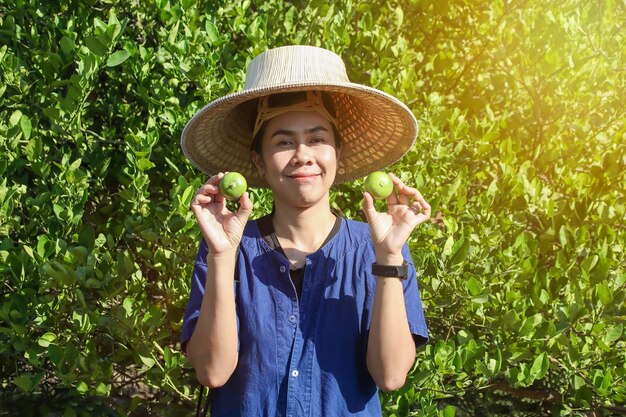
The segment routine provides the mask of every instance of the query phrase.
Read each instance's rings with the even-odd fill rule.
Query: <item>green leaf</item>
[[[61,349],[55,344],[50,344],[48,347],[48,357],[51,361],[54,364],[58,366],[60,365],[63,357]]]
[[[63,207],[57,204],[53,204],[53,210],[57,218],[63,220],[64,218],[63,214],[64,214],[65,211]]]
[[[196,5],[197,1],[198,0],[183,0],[181,1],[183,8],[188,9]]]
[[[610,259],[605,258],[601,257],[590,272],[591,279],[593,284],[600,282],[607,279],[609,272],[611,268],[611,263]]]
[[[76,389],[80,394],[84,394],[88,392],[89,390],[88,386],[84,381],[80,381],[76,387]]]
[[[155,167],[155,164],[150,161],[151,160],[144,158],[142,158],[138,160],[136,164],[139,169],[139,170],[143,171],[148,170]]]
[[[85,223],[81,229],[78,238],[78,244],[85,247],[90,251],[94,249],[95,243],[95,234],[92,224]]]
[[[445,257],[449,257],[452,252],[452,249],[454,245],[454,240],[453,236],[449,236],[446,241],[443,248],[442,253],[442,255],[445,259]]]
[[[94,23],[94,27],[96,31],[96,33],[100,34],[104,33],[107,29],[108,25],[98,17],[95,17],[93,23]]]
[[[77,414],[73,407],[70,405],[69,405],[65,407],[63,417],[77,417]]]
[[[548,353],[544,352],[536,357],[530,370],[530,375],[535,379],[540,379],[544,377],[547,372],[549,368],[549,362]]]
[[[124,299],[123,303],[123,307],[126,312],[127,317],[128,316],[131,316],[133,312],[133,299],[128,297]]]
[[[445,199],[441,202],[446,203],[455,195],[463,180],[463,175],[458,175],[453,184],[449,186]]]
[[[82,162],[82,158],[78,158],[70,164],[68,168],[68,171],[73,172],[75,172],[80,166]]]
[[[74,48],[74,42],[69,37],[65,36],[63,36],[60,41],[60,46],[62,50],[66,55],[70,55]]]
[[[107,55],[106,54],[108,50],[106,46],[100,41],[98,37],[94,36],[89,36],[85,39],[85,43],[91,52],[95,54],[96,55],[103,57],[101,56]]]
[[[188,186],[184,191],[182,196],[181,205],[186,208],[188,208],[195,193],[195,188],[192,186]]]
[[[122,277],[128,277],[135,269],[134,263],[129,257],[124,254],[119,254],[117,262],[117,270],[118,274]]]
[[[543,321],[543,316],[538,313],[529,317],[524,320],[520,329],[519,334],[522,337],[528,336],[532,334],[536,331],[537,326]]]
[[[396,27],[399,28],[402,26],[404,19],[404,14],[402,8],[398,5],[394,10],[394,18]]]
[[[26,154],[29,161],[37,163],[42,159],[43,144],[39,136],[36,136],[29,141],[25,148],[24,153]],[[27,129],[29,137],[31,132]],[[23,131],[26,137],[26,131]]]
[[[33,249],[26,245],[23,245],[22,247],[23,249],[31,258],[36,259],[34,255]]]
[[[29,374],[24,374],[17,377],[13,380],[14,384],[16,385],[25,392],[29,393],[34,386],[32,376]]]
[[[482,291],[482,285],[476,278],[472,277],[471,277],[466,281],[466,287],[471,295],[476,296],[478,296]]]
[[[593,255],[592,257],[588,257],[583,260],[581,266],[584,271],[588,273],[594,268],[597,263],[599,258],[598,255]]]
[[[12,114],[9,119],[9,126],[12,127],[17,125],[21,120],[22,116],[22,112],[19,110],[15,110]]]
[[[444,417],[455,417],[455,413],[456,409],[455,406],[449,405],[442,410],[442,412],[441,416]]]
[[[58,261],[54,260],[41,265],[41,270],[55,279],[59,284],[64,285],[70,285],[74,283],[76,279],[75,275],[64,265]]]
[[[107,61],[106,65],[109,67],[113,67],[121,64],[129,58],[131,54],[128,51],[124,50],[119,50],[121,51],[117,51],[110,55]]]
[[[215,45],[220,40],[220,36],[216,26],[213,22],[207,20],[205,27],[206,32],[209,42],[211,45]]]
[[[48,332],[44,334],[38,339],[38,344],[43,347],[47,347],[57,339],[57,337],[54,333]]]
[[[25,139],[29,140],[31,135],[32,129],[32,125],[30,120],[27,115],[23,115],[20,120],[20,123],[23,134]]]
[[[400,416],[403,416],[408,415],[409,409],[409,404],[407,400],[404,396],[400,396],[398,399],[397,406],[397,411]]]
[[[103,396],[108,396],[110,392],[110,386],[105,385],[104,383],[100,382],[96,387],[96,394]]]
[[[148,368],[152,368],[156,363],[156,362],[153,358],[149,356],[145,356],[139,353],[140,359]]]
[[[296,21],[297,15],[297,11],[295,7],[291,7],[285,15],[285,18],[283,24],[287,32],[291,32],[294,26],[294,22]]]
[[[613,297],[612,292],[607,281],[603,281],[598,284],[597,283],[596,287],[597,294],[602,304],[606,306],[611,304],[613,301]]]
[[[186,221],[184,217],[178,214],[173,216],[168,220],[168,227],[170,231],[170,232],[175,233],[182,229],[186,226]]]
[[[173,44],[175,43],[178,32],[178,30],[180,22],[176,22],[172,28],[170,29],[170,33],[167,39],[168,43]]]
[[[465,238],[462,238],[456,242],[452,248],[451,252],[450,265],[454,265],[464,261],[468,254],[470,248],[470,244],[469,240]]]
[[[623,330],[623,326],[620,322],[620,324],[613,326],[607,331],[603,340],[606,344],[612,343],[618,340],[622,336]]]

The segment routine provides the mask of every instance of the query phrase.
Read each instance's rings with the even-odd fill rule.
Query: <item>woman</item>
[[[201,384],[211,388],[211,416],[381,416],[377,387],[386,391],[401,388],[414,362],[416,346],[428,339],[413,263],[406,242],[415,227],[430,217],[430,207],[419,192],[392,175],[395,191],[387,200],[388,212],[376,212],[371,194],[364,193],[363,209],[368,223],[343,219],[331,212],[329,191],[332,185],[356,178],[395,162],[412,146],[416,135],[416,119],[402,103],[381,91],[349,82],[341,58],[327,50],[304,46],[289,46],[266,51],[249,63],[244,90],[212,102],[195,115],[183,131],[182,146],[189,159],[206,173],[217,172],[197,192],[190,204],[203,235],[195,265],[189,304],[185,316],[181,342]],[[253,205],[245,192],[235,213],[228,210],[217,184],[226,171],[241,171],[251,185],[271,188],[274,206],[272,214],[250,222]]]

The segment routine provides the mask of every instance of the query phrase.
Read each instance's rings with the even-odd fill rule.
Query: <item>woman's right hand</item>
[[[225,198],[219,191],[219,182],[225,173],[219,173],[208,180],[204,185],[199,188],[191,201],[190,207],[196,218],[209,248],[209,253],[216,255],[236,250],[241,240],[246,223],[252,211],[253,205],[246,191],[239,199],[240,206],[236,213],[229,211],[226,206]]]

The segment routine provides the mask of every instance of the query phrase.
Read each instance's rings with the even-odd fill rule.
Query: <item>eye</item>
[[[288,139],[280,139],[276,141],[276,146],[283,147],[292,145],[292,141]]]
[[[323,137],[316,137],[311,140],[312,143],[323,143],[327,142],[327,139]]]

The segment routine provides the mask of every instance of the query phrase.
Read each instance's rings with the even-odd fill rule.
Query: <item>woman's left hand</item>
[[[378,212],[375,208],[373,198],[368,192],[364,192],[363,209],[369,225],[372,239],[377,256],[400,255],[403,246],[416,226],[430,218],[431,208],[422,195],[417,189],[405,185],[398,177],[390,173],[395,189],[387,199],[388,208],[387,212]]]

